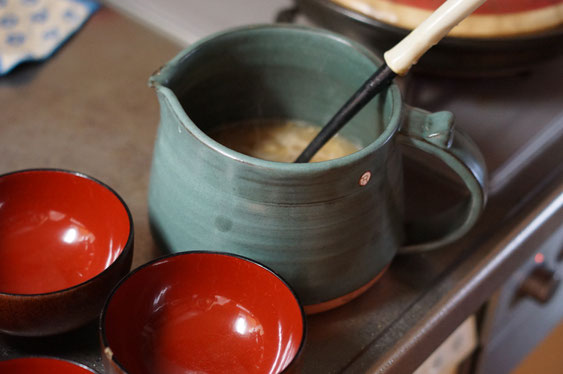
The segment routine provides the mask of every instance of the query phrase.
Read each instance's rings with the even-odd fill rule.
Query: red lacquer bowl
[[[13,374],[96,374],[96,372],[80,364],[65,360],[43,357],[22,358],[12,359],[4,361],[0,361],[0,373]]]
[[[108,373],[154,374],[166,374],[183,372],[204,373],[278,373],[295,367],[295,360],[302,348],[305,337],[305,321],[303,311],[295,295],[285,282],[270,270],[252,261],[234,255],[208,252],[184,252],[155,260],[130,273],[113,291],[104,308],[100,322],[100,330],[104,363]]]
[[[68,331],[95,319],[99,314],[106,298],[113,287],[130,269],[133,249],[133,223],[128,209],[122,199],[110,188],[97,180],[78,173],[49,169],[38,169],[14,172],[0,176],[0,331],[14,335],[31,336],[49,335]]]
[[[489,0],[451,30],[449,36],[457,37],[490,38],[515,37],[556,28],[563,26],[563,0]],[[442,4],[445,0],[330,0],[366,16],[376,19],[385,23],[407,29],[414,29]]]

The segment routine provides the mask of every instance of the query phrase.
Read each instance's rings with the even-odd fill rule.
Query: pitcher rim
[[[268,29],[277,30],[295,30],[329,37],[356,50],[374,63],[374,71],[382,64],[382,60],[365,47],[339,34],[330,31],[308,26],[289,24],[255,24],[231,28],[211,34],[197,41],[181,51],[174,57],[153,73],[149,79],[149,86],[155,88],[158,93],[164,96],[171,107],[172,111],[185,130],[203,144],[215,151],[235,161],[261,168],[297,171],[322,171],[355,163],[363,159],[387,143],[399,129],[404,105],[399,88],[393,83],[387,88],[391,95],[391,116],[387,122],[384,131],[372,142],[354,153],[341,157],[324,161],[303,163],[280,162],[261,159],[238,152],[223,145],[212,138],[199,128],[184,110],[176,95],[167,85],[169,76],[175,73],[175,68],[186,58],[209,42],[234,33],[242,33]]]

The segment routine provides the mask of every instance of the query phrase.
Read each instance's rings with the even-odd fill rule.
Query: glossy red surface
[[[20,294],[34,294],[51,292],[75,286],[97,275],[109,266],[119,255],[127,242],[130,230],[130,225],[127,211],[117,196],[103,185],[86,177],[67,172],[51,170],[35,170],[18,172],[0,177],[0,292]]]
[[[172,256],[157,261],[133,273],[119,286],[107,305],[102,322],[106,342],[113,353],[113,358],[125,368],[127,373],[144,374],[155,373],[164,374],[184,372],[213,373],[279,373],[292,362],[299,350],[304,336],[304,321],[302,311],[294,295],[286,285],[270,271],[256,264],[237,257],[222,254],[197,252]]]
[[[547,7],[559,4],[563,2],[563,0],[490,0],[486,2],[475,11],[476,14],[506,14],[520,12],[530,11]],[[445,0],[390,0],[390,2],[394,2],[405,5],[411,6],[415,8],[420,8],[430,10],[436,10]]]
[[[13,359],[4,361],[0,361],[0,373],[7,374],[93,374],[94,372],[81,366],[63,360],[48,358],[20,358],[18,359]]]

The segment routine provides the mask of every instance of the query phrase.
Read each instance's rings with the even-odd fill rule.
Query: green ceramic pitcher
[[[294,119],[324,125],[334,113],[377,68],[381,62],[365,48],[339,35],[321,30],[289,25],[260,25],[240,28],[216,34],[187,48],[152,76],[149,83],[156,88],[161,110],[160,124],[155,145],[149,192],[149,214],[154,237],[167,251],[203,250],[231,252],[251,258],[274,269],[294,288],[309,313],[319,312],[342,304],[366,290],[400,251],[416,251],[438,248],[459,238],[473,226],[485,204],[485,167],[479,151],[467,136],[453,128],[453,116],[450,112],[431,113],[408,107],[402,101],[399,89],[393,85],[369,103],[341,132],[343,136],[362,145],[362,150],[347,156],[319,163],[297,164],[266,161],[241,154],[219,144],[207,135],[217,125],[250,119]],[[398,142],[406,143],[439,158],[459,176],[471,194],[463,210],[444,236],[427,243],[408,246],[404,242],[402,169]]]

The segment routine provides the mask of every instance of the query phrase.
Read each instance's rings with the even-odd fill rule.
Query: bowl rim
[[[506,36],[491,36],[487,37],[469,36],[446,36],[439,42],[443,44],[460,43],[481,46],[481,44],[489,45],[490,44],[495,47],[499,45],[509,45],[514,48],[518,42],[533,42],[552,37],[563,37],[563,25],[560,25],[547,29]],[[379,28],[398,34],[402,39],[414,29],[404,27],[383,21],[384,20],[373,17],[342,5],[331,0],[297,0],[298,4],[303,3],[307,3],[322,7],[363,25],[363,26]]]
[[[280,373],[286,373],[294,364],[302,353],[307,336],[307,321],[305,312],[302,304],[298,296],[294,290],[284,278],[272,269],[267,266],[252,259],[238,254],[220,251],[192,250],[189,250],[163,255],[149,261],[130,272],[117,283],[107,297],[104,305],[100,314],[98,328],[102,350],[101,354],[118,367],[124,373],[129,373],[121,363],[115,357],[112,351],[108,358],[107,350],[111,350],[106,333],[105,322],[108,308],[112,298],[119,288],[124,283],[138,272],[159,262],[170,258],[198,254],[207,254],[231,257],[249,262],[261,268],[274,275],[289,290],[297,304],[300,313],[302,325],[302,336],[297,350],[293,358],[285,368]]]
[[[5,359],[0,359],[0,364],[3,362],[19,360],[38,359],[46,359],[54,361],[65,362],[81,368],[94,374],[99,374],[94,369],[80,362],[68,359],[57,357],[45,355],[32,355],[28,356],[13,357]]]
[[[53,291],[42,293],[25,294],[5,292],[0,290],[0,296],[8,296],[25,298],[38,297],[43,297],[58,294],[62,294],[87,285],[94,282],[104,274],[116,267],[118,262],[132,251],[134,236],[134,225],[131,213],[126,203],[116,191],[108,185],[98,179],[84,173],[67,169],[55,168],[29,168],[8,172],[0,175],[0,181],[4,178],[11,175],[30,172],[43,172],[68,174],[77,177],[89,180],[100,185],[114,195],[125,209],[129,224],[129,234],[121,252],[109,266],[94,276],[82,282],[69,287]]]

